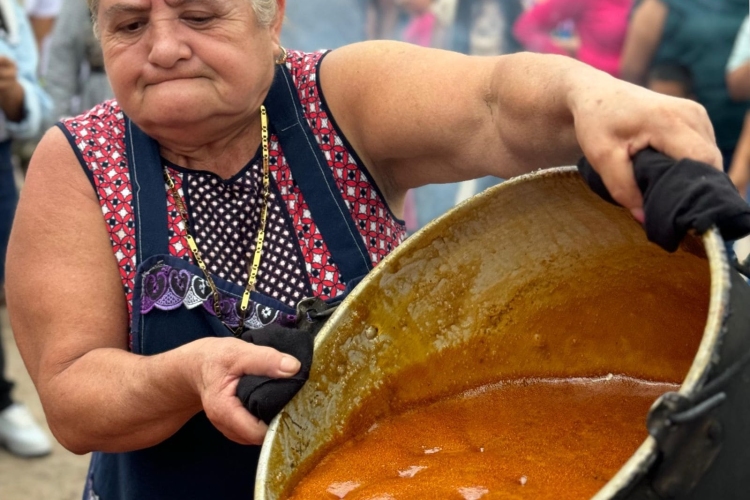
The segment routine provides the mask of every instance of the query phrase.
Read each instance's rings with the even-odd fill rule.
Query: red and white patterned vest
[[[391,213],[380,191],[336,124],[327,107],[317,79],[320,63],[325,54],[290,51],[287,63],[304,109],[304,114],[333,174],[337,185],[375,265],[406,238],[405,225]],[[136,248],[132,189],[125,149],[124,116],[118,102],[111,100],[97,106],[85,114],[62,121],[60,127],[69,139],[97,194],[119,268],[131,316],[134,284],[136,273]],[[345,286],[287,164],[276,137],[271,135],[271,179],[274,184],[273,197],[281,214],[277,224],[284,237],[298,245],[294,252],[279,250],[272,260],[263,255],[268,268],[259,275],[258,290],[292,306],[300,294],[290,294],[288,282],[280,282],[275,278],[289,270],[290,263],[294,262],[293,274],[305,280],[303,289],[324,300],[338,296],[344,292]],[[192,260],[181,221],[172,196],[168,193],[169,250],[172,255],[188,260]],[[190,173],[168,164],[180,193],[184,196],[185,179]],[[302,263],[284,258],[291,253],[301,256]],[[202,253],[206,254],[211,250],[201,246]],[[203,245],[213,242],[209,236]],[[191,208],[189,217],[195,218]],[[196,188],[208,189],[210,185]]]

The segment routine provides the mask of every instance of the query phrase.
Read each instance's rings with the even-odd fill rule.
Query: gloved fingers
[[[295,374],[287,378],[281,378],[275,377],[271,374],[253,373],[249,372],[239,380],[236,390],[237,397],[249,412],[267,423],[271,421],[303,386],[308,378],[313,359],[314,343],[312,334],[306,331],[288,328],[277,325],[268,325],[267,327],[247,332],[243,337],[247,344],[257,349],[267,349],[273,352],[286,353],[287,357],[295,360]]]
[[[256,417],[269,424],[273,419],[299,391],[304,385],[307,377],[296,377],[289,379],[273,379],[251,376],[245,376],[240,381],[237,388],[237,396],[247,410]]]

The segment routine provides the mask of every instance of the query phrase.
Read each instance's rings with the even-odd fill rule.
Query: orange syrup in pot
[[[423,406],[419,406],[378,422],[366,432],[350,439],[327,454],[296,487],[289,498],[293,500],[332,499],[361,500],[422,499],[491,500],[549,500],[588,499],[607,483],[634,453],[647,436],[645,421],[649,408],[661,394],[679,389],[675,384],[647,382],[624,377],[609,377],[594,379],[546,379],[505,382],[479,388]]]

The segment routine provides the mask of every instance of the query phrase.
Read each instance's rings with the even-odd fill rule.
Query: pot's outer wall
[[[659,463],[632,489],[623,491],[614,498],[626,500],[660,500],[665,497],[677,500],[747,500],[750,496],[750,474],[748,468],[750,461],[750,385],[750,365],[746,365],[737,375],[731,378],[724,391],[728,397],[723,404],[706,416],[704,421],[708,420],[719,423],[720,452],[710,466],[691,491],[672,496],[663,497],[656,494],[651,482],[664,473]],[[717,362],[711,371],[708,382],[716,378],[750,351],[750,288],[738,273],[733,272],[731,277],[732,283],[730,303],[721,345],[718,350]],[[680,455],[686,466],[688,461],[704,460],[705,456],[691,456],[688,451],[681,450],[676,453]],[[686,475],[680,470],[676,477],[678,484],[686,481]],[[694,435],[690,439],[708,439],[708,436]]]
[[[643,230],[625,210],[606,203],[590,191],[574,169],[557,169],[507,182],[471,199],[416,234],[377,267],[345,301],[316,339],[316,353],[310,380],[272,424],[263,449],[256,485],[256,499],[279,500],[315,462],[318,455],[344,434],[366,430],[374,420],[405,406],[501,379],[536,377],[569,377],[623,374],[648,380],[682,382],[691,370],[689,390],[705,377],[724,310],[716,305],[729,285],[711,278],[720,265],[709,266],[701,240],[690,237],[678,252],[670,255],[646,240]],[[653,443],[647,441],[634,457],[625,481],[632,484],[654,459]]]

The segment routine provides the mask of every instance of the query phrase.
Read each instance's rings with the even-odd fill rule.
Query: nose
[[[151,64],[164,68],[172,68],[181,60],[189,59],[191,55],[191,49],[182,36],[180,28],[177,24],[170,21],[172,20],[161,20],[152,22],[149,28],[150,48],[148,60]]]

